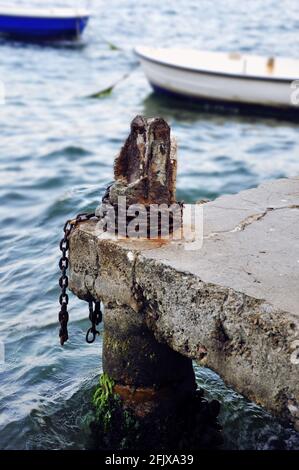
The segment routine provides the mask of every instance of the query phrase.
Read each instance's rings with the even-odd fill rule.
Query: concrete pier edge
[[[268,182],[235,195],[223,196],[204,205],[204,240],[202,248],[197,251],[187,251],[183,242],[163,242],[147,240],[111,240],[97,232],[96,222],[89,222],[78,227],[71,236],[70,251],[70,288],[80,299],[90,295],[103,301],[126,305],[145,316],[146,322],[158,341],[164,342],[174,350],[207,366],[219,373],[226,383],[245,396],[280,416],[289,419],[299,428],[299,392],[298,369],[299,310],[299,177]]]

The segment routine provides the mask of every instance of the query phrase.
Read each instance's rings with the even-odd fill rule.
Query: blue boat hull
[[[89,17],[71,18],[23,17],[17,16],[1,15],[0,13],[0,34],[3,35],[18,39],[39,40],[53,40],[65,38],[75,38],[80,36],[87,24]]]

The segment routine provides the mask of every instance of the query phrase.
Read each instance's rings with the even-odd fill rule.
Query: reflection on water
[[[236,109],[234,113],[229,110],[217,110],[217,112],[211,109],[204,109],[201,103],[189,101],[186,102],[184,99],[173,97],[162,94],[151,92],[146,97],[143,102],[144,108],[144,115],[149,116],[160,115],[165,117],[165,119],[169,120],[173,119],[179,122],[192,124],[197,121],[212,121],[219,125],[223,124],[229,121],[236,123],[248,123],[269,126],[273,128],[284,125],[298,130],[298,126],[296,123],[274,118],[267,117],[238,114]]]
[[[90,346],[85,344],[85,332],[88,326],[87,305],[70,295],[70,340],[63,349],[59,346],[57,319],[58,244],[64,221],[78,213],[95,209],[106,185],[112,178],[113,160],[128,133],[129,123],[136,114],[161,115],[169,121],[178,140],[179,148],[178,198],[187,202],[207,197],[212,198],[254,186],[267,179],[298,174],[298,126],[286,122],[204,113],[168,99],[154,96],[140,68],[117,86],[111,95],[99,100],[85,98],[116,81],[137,63],[131,49],[137,44],[186,45],[217,50],[252,50],[258,53],[272,55],[274,49],[283,55],[297,55],[289,46],[297,41],[296,14],[298,3],[289,1],[279,4],[273,0],[247,2],[246,7],[236,0],[212,2],[192,0],[174,2],[166,0],[162,4],[143,0],[134,3],[123,0],[112,0],[105,7],[93,0],[94,16],[81,43],[44,46],[0,41],[1,56],[0,77],[6,84],[7,104],[0,108],[1,145],[0,150],[1,185],[0,190],[1,249],[0,256],[0,338],[5,344],[6,361],[0,372],[0,448],[88,448],[93,445],[88,432],[91,391],[101,370],[101,340]],[[231,448],[299,448],[298,435],[287,427],[282,426],[262,410],[228,389],[216,375],[205,369],[196,368],[198,383],[212,396],[223,401],[221,419],[224,426],[225,446]],[[112,51],[102,38],[121,46],[122,50]],[[14,3],[35,3],[23,0]],[[62,3],[73,5],[71,0]]]

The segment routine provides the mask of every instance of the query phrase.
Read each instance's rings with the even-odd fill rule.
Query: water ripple
[[[88,324],[86,304],[70,295],[70,340],[62,350],[58,343],[57,309],[58,243],[65,220],[80,212],[91,211],[96,207],[105,187],[113,176],[113,160],[129,131],[129,123],[134,115],[141,113],[147,116],[161,115],[170,122],[179,144],[178,199],[192,202],[205,197],[212,199],[224,193],[231,193],[254,186],[267,179],[298,174],[298,127],[290,123],[246,117],[215,115],[177,101],[159,97],[153,94],[141,70],[137,69],[105,99],[91,100],[86,97],[112,83],[137,64],[131,50],[136,44],[183,45],[214,50],[239,50],[271,55],[276,54],[296,56],[298,51],[290,44],[297,44],[298,26],[297,1],[255,0],[243,3],[236,0],[159,2],[143,0],[134,3],[123,0],[112,0],[104,6],[92,0],[94,16],[81,42],[42,45],[0,41],[1,56],[0,77],[6,84],[8,103],[0,108],[1,145],[0,150],[1,187],[0,192],[1,231],[0,274],[0,338],[5,344],[6,362],[0,369],[0,448],[29,449],[62,449],[92,448],[87,422],[91,412],[90,396],[101,367],[101,339],[91,347],[85,344],[84,337]],[[298,434],[225,386],[220,378],[207,369],[196,368],[197,380],[210,396],[222,402],[221,418],[227,448],[279,448],[298,449],[299,443]],[[103,38],[121,47],[118,51],[111,50]],[[15,4],[28,4],[27,0],[13,0]],[[30,5],[39,4],[39,0],[31,0]]]

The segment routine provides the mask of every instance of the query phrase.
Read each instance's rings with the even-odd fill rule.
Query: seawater
[[[211,198],[253,187],[266,180],[299,174],[299,126],[283,121],[211,114],[153,95],[140,67],[117,86],[112,94],[98,100],[87,97],[110,85],[137,65],[132,48],[137,45],[189,46],[213,50],[226,50],[298,57],[299,5],[297,1],[254,0],[250,2],[231,0],[205,1],[112,0],[108,2],[77,2],[77,6],[90,5],[94,13],[84,36],[79,42],[50,45],[27,44],[0,39],[1,60],[0,79],[5,85],[6,101],[0,105],[0,182],[0,277],[0,337],[5,349],[5,362],[0,367],[0,449],[85,449],[91,446],[87,422],[91,412],[90,397],[101,370],[101,338],[93,345],[85,344],[85,332],[88,327],[86,304],[70,295],[70,340],[63,349],[59,346],[57,318],[58,306],[58,247],[64,221],[80,212],[94,210],[107,183],[112,180],[114,158],[128,133],[130,120],[137,114],[149,116],[160,115],[168,120],[178,140],[179,148],[178,199],[193,202],[204,197]],[[224,385],[221,379],[210,370],[196,367],[197,384],[205,389],[207,397],[219,399],[222,404],[220,419],[224,428],[225,448],[240,449],[299,448],[298,434]],[[35,5],[41,2],[15,1],[16,5]],[[59,5],[75,5],[71,0],[53,2]],[[112,50],[108,43],[117,45],[119,50]]]

